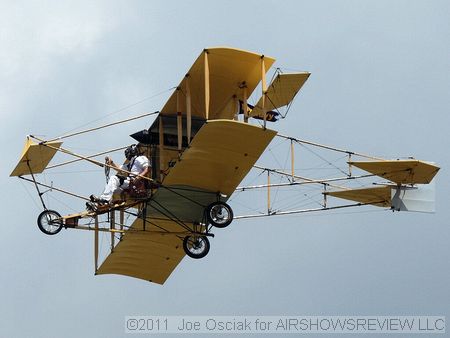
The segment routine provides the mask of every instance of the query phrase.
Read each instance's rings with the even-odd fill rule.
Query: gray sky
[[[0,178],[3,189],[3,229],[1,238],[0,273],[0,335],[4,337],[123,337],[125,315],[443,315],[450,316],[450,236],[447,192],[450,188],[448,171],[450,84],[450,7],[447,1],[191,1],[4,1],[0,1],[0,108],[3,155]],[[442,168],[436,180],[437,214],[376,212],[334,213],[237,222],[215,236],[210,254],[200,261],[185,259],[163,287],[123,276],[93,276],[93,237],[91,233],[64,231],[53,237],[41,235],[35,223],[40,210],[32,187],[8,176],[18,160],[26,134],[55,136],[98,119],[90,126],[161,108],[169,94],[168,89],[177,85],[204,47],[225,45],[262,53],[277,58],[276,67],[309,71],[313,73],[289,112],[288,118],[275,126],[281,133],[389,158],[412,156],[436,162]],[[112,130],[72,145],[80,152],[111,148],[129,143],[128,135],[149,125],[150,119]],[[59,177],[62,185],[88,194],[101,188],[104,179],[98,171]],[[147,98],[144,102],[119,112],[123,108]],[[79,210],[83,205],[77,202],[68,206]],[[55,208],[64,207],[55,200]]]

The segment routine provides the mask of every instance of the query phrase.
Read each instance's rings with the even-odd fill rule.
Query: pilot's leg
[[[107,202],[111,202],[114,192],[119,189],[120,185],[120,180],[117,176],[113,175],[115,176],[111,176],[103,192],[99,197],[100,200],[103,200]]]

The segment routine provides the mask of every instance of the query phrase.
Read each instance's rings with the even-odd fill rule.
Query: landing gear
[[[48,235],[54,235],[61,231],[63,224],[61,220],[61,216],[58,212],[51,210],[44,210],[38,217],[37,222],[39,229],[44,233]]]
[[[202,228],[196,228],[194,223],[194,233],[185,237],[183,241],[183,247],[186,254],[191,258],[198,259],[205,257],[208,253],[210,249],[210,244],[208,236],[215,237],[210,231],[212,227],[223,228],[227,227],[233,221],[233,212],[230,206],[223,202],[218,201],[210,204],[205,209],[205,211]]]
[[[208,253],[210,249],[210,242],[206,236],[198,235],[191,235],[185,237],[183,241],[183,247],[186,254],[190,257],[195,259],[199,259],[205,257]]]
[[[224,228],[228,226],[232,222],[233,218],[233,212],[230,206],[223,202],[216,202],[209,205],[206,209],[206,216],[209,223],[214,226],[218,228]]]

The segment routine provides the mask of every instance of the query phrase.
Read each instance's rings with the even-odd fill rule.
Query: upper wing
[[[186,101],[187,81],[189,81],[191,96],[192,116],[205,118],[205,53],[207,53],[208,63],[210,90],[209,119],[232,119],[235,113],[237,108],[235,100],[243,100],[243,86],[247,87],[247,97],[251,94],[261,80],[261,59],[262,55],[238,49],[222,47],[208,49],[200,55],[181,82],[178,87],[181,91],[182,98],[179,102],[179,108],[181,112],[186,112]],[[177,94],[175,90],[161,111],[162,114],[177,114]],[[270,57],[264,56],[264,62],[266,72],[276,60]]]
[[[17,176],[42,173],[57,151],[57,148],[61,147],[62,142],[49,142],[44,145],[34,143],[29,137],[25,144],[21,157],[20,161],[10,175],[11,176]]]

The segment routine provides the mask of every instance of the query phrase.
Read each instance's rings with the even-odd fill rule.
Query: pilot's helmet
[[[129,146],[125,149],[125,156],[127,160],[131,160],[133,157],[138,155],[138,150],[136,145],[134,144]]]

